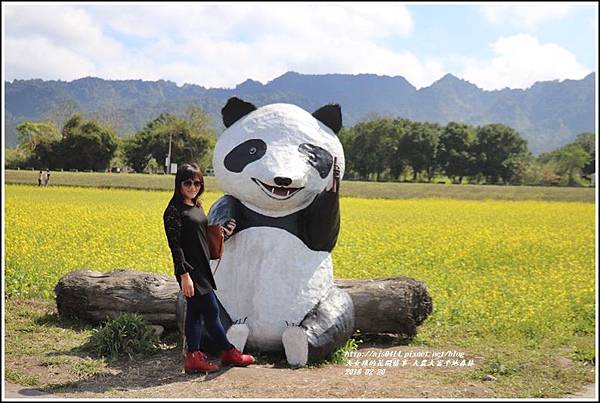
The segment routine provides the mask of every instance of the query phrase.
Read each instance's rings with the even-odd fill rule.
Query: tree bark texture
[[[152,325],[160,325],[170,329],[181,327],[181,312],[178,312],[178,299],[184,301],[175,277],[134,270],[120,269],[105,273],[84,269],[64,275],[55,286],[57,308],[60,315],[75,317],[83,321],[96,324],[126,312],[142,314]],[[355,329],[364,334],[373,333],[397,333],[411,337],[416,334],[416,327],[422,323],[432,311],[432,300],[425,286],[422,282],[406,277],[361,280],[357,279],[335,279],[334,284],[348,293],[353,301],[355,314]]]

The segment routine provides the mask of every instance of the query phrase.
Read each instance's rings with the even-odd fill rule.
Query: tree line
[[[536,185],[586,185],[591,173],[595,172],[595,133],[580,133],[575,141],[556,150],[534,157],[528,149],[526,141],[513,129],[500,123],[477,126],[454,122],[444,125],[400,119],[374,117],[342,130],[339,135],[346,157],[345,179],[388,181],[431,181],[446,177],[453,183],[521,184]],[[21,168],[106,171],[116,167],[135,172],[157,173],[165,171],[165,159],[171,146],[171,162],[179,164],[190,160],[198,161],[204,169],[212,168],[212,151],[216,142],[216,134],[206,112],[195,106],[189,108],[183,117],[162,113],[139,131],[120,139],[111,126],[97,119],[87,119],[79,112],[65,119],[60,129],[52,122],[23,122],[17,126],[19,145],[14,149],[6,149],[6,167]]]
[[[516,130],[502,124],[491,124],[476,126],[456,122],[440,125],[435,123],[411,121],[407,119],[375,118],[359,123],[350,128],[344,128],[340,133],[340,139],[343,145],[346,158],[346,178],[382,181],[423,181],[432,182],[435,177],[446,177],[453,183],[473,183],[525,185],[586,185],[595,169],[595,133],[580,133],[575,141],[554,151],[534,157],[528,149],[527,143]]]
[[[142,130],[120,139],[111,126],[96,119],[85,119],[81,113],[76,113],[67,119],[59,131],[54,122],[24,122],[16,126],[19,145],[14,149],[6,150],[6,167],[11,168],[29,168],[59,170],[81,170],[104,171],[116,168],[127,171],[151,173],[164,172],[166,156],[171,148],[171,162],[179,164],[192,160],[198,161],[204,166],[210,165],[212,158],[211,153],[216,142],[216,136],[211,124],[209,115],[197,107],[190,107],[184,116],[176,116],[164,112],[146,125]]]

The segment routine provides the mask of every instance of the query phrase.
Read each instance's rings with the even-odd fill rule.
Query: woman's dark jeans
[[[201,351],[202,331],[201,323],[203,317],[206,328],[214,342],[221,346],[222,350],[228,349],[234,346],[228,340],[223,327],[219,319],[219,307],[213,290],[206,294],[200,296],[196,289],[194,295],[190,298],[186,297],[187,303],[185,330],[185,334],[187,342],[187,352]]]

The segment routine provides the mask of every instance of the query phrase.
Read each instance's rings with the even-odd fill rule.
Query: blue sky
[[[351,74],[368,73],[393,76],[401,75],[418,88],[426,87],[448,72],[488,90],[504,88],[527,88],[536,81],[578,79],[597,70],[598,5],[594,2],[500,3],[327,3],[46,3],[31,4],[3,2],[3,67],[6,80],[33,78],[71,80],[87,76],[115,79],[171,80],[180,85],[190,83],[211,87],[232,87],[248,78],[266,83],[289,70],[307,74],[343,73]]]
[[[442,53],[464,55],[485,59],[490,59],[494,55],[490,46],[497,38],[521,34],[530,34],[542,43],[555,43],[575,54],[578,61],[591,71],[596,71],[597,57],[597,6],[592,4],[569,7],[565,12],[565,16],[553,18],[549,16],[534,25],[523,23],[513,16],[508,15],[497,23],[492,23],[482,15],[481,7],[470,5],[408,5],[408,10],[414,15],[415,27],[413,35],[404,41],[404,46],[416,53],[433,57],[434,55]],[[543,3],[538,7],[544,7]],[[399,42],[398,47],[403,46]]]

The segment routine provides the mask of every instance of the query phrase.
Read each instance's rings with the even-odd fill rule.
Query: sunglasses
[[[197,181],[187,180],[182,182],[185,187],[191,187],[193,184],[196,188],[200,188],[201,187],[203,183],[201,181]]]

